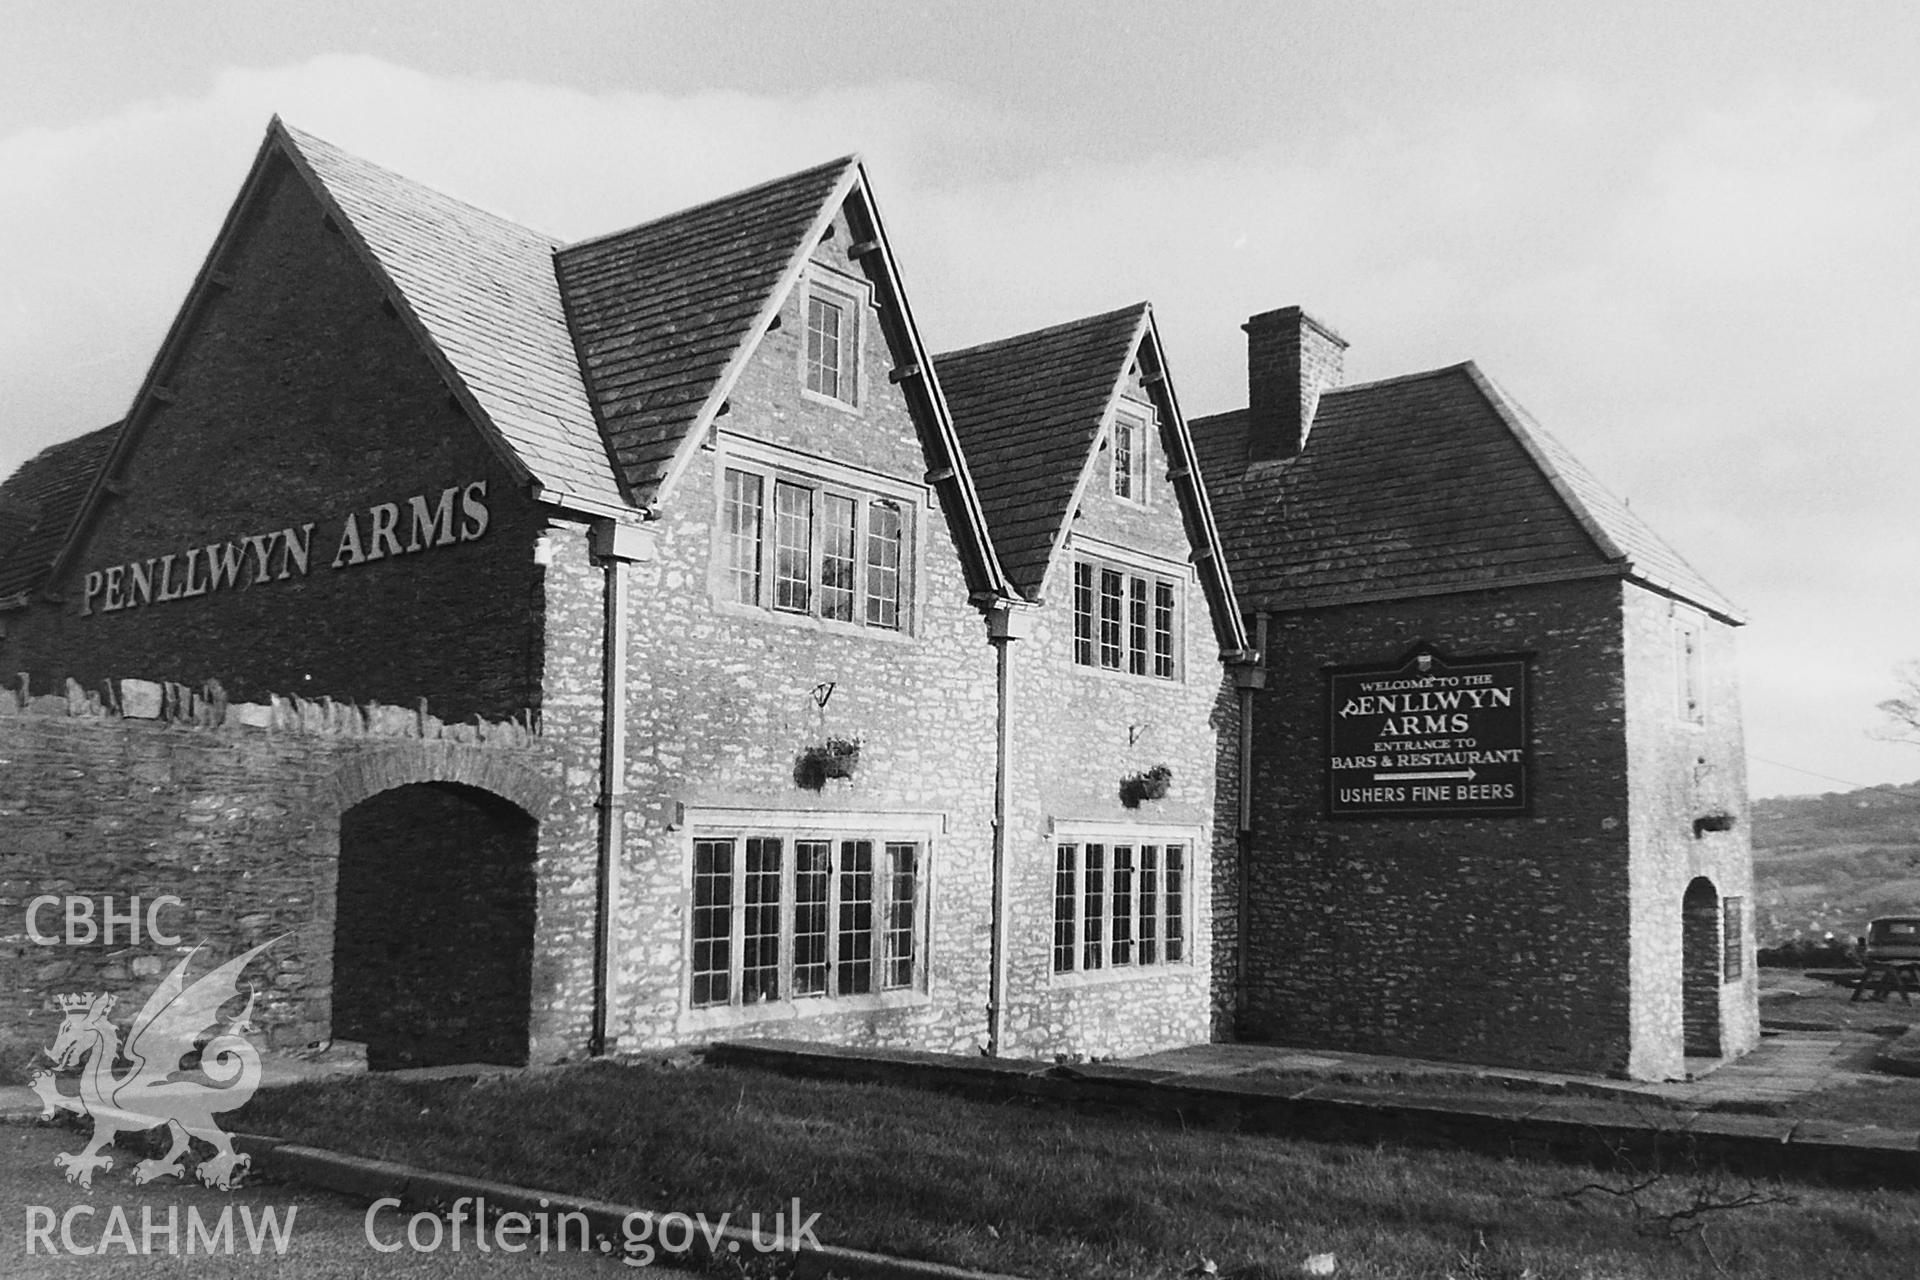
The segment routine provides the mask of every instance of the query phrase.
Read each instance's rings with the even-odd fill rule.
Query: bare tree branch
[[[1880,702],[1877,707],[1891,722],[1889,726],[1876,732],[1874,736],[1887,740],[1920,745],[1920,660],[1912,660],[1897,667],[1895,672],[1899,685],[1898,696]]]

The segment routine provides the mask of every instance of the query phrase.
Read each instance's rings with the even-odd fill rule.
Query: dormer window
[[[842,288],[839,277],[830,277],[818,269],[809,277],[805,297],[805,330],[802,358],[803,387],[809,394],[847,407],[859,404],[859,356],[863,336],[861,318],[865,309],[862,285],[848,280]]]
[[[1123,411],[1116,415],[1111,434],[1111,471],[1112,491],[1115,497],[1137,503],[1146,503],[1146,425],[1143,420]]]

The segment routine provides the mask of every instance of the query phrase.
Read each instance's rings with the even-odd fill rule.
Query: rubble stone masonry
[[[1622,583],[1603,579],[1336,607],[1275,616],[1271,621],[1267,688],[1256,696],[1248,981],[1241,1033],[1250,1039],[1521,1066],[1622,1072],[1635,1065],[1629,967],[1646,942],[1637,935],[1633,818],[1637,799],[1629,792],[1628,681],[1623,668]],[[1453,657],[1531,651],[1531,815],[1499,818],[1408,818],[1331,821],[1325,815],[1327,666],[1398,660],[1421,641]]]

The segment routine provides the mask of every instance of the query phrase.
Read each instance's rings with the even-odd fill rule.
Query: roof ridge
[[[1087,327],[1125,315],[1136,316],[1150,309],[1150,303],[1144,300],[1104,312],[1065,321],[1041,328],[935,354],[934,359],[939,360],[975,354],[1015,344],[1057,335]]]
[[[1464,372],[1475,367],[1475,361],[1469,359],[1445,366],[1328,388],[1321,393],[1323,397],[1387,387],[1425,379],[1438,378],[1446,375]]]
[[[324,148],[341,158],[377,171],[381,174],[416,190],[425,192],[516,231],[545,239],[554,250],[567,244],[557,235],[464,198],[361,155],[327,139],[291,125],[276,114],[269,128],[277,127],[297,149],[304,151],[314,147]]]
[[[556,245],[557,251],[564,252],[589,247],[652,227],[664,222],[690,216],[752,195],[759,192],[802,180],[832,170],[858,166],[861,162],[859,153],[854,152],[693,204],[665,212],[637,223]]]

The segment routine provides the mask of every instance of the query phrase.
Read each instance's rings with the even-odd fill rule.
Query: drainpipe
[[[1254,707],[1254,692],[1265,687],[1269,613],[1262,611],[1256,613],[1252,659],[1236,665],[1234,674],[1239,696],[1239,732],[1237,842],[1237,878],[1236,1018],[1244,1011],[1247,977],[1249,969],[1248,946],[1251,923],[1251,880]]]
[[[999,1057],[1002,1051],[1008,996],[1009,866],[1010,781],[1012,761],[1011,690],[1011,642],[1031,636],[1033,608],[1018,601],[996,601],[988,614],[989,638],[996,652],[996,762],[993,828],[992,897],[990,932],[990,986],[988,1008],[988,1056]]]
[[[629,641],[628,585],[630,563],[653,560],[654,540],[651,530],[601,519],[591,526],[589,544],[592,554],[603,563],[605,575],[603,634],[603,695],[594,935],[592,1021],[588,1049],[591,1056],[602,1056],[615,1048],[612,1023],[617,1003],[616,934],[620,872],[623,860],[626,783],[627,673]]]

